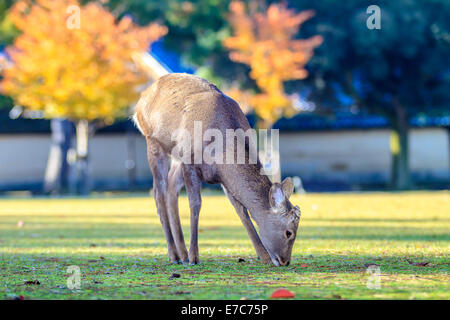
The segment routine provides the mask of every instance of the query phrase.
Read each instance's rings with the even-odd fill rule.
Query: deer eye
[[[292,235],[292,232],[288,230],[286,230],[285,232],[285,236],[288,240]]]

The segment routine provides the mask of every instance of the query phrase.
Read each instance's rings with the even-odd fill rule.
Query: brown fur
[[[177,142],[172,140],[172,135],[177,129],[182,128],[188,131],[194,140],[193,121],[201,121],[203,131],[213,128],[221,131],[224,137],[226,129],[241,129],[245,131],[250,128],[248,121],[236,102],[221,92],[217,87],[205,80],[195,76],[184,74],[169,74],[160,78],[142,94],[136,108],[135,120],[147,141],[149,162],[154,178],[155,199],[159,215],[166,237],[170,259],[174,262],[188,260],[194,264],[199,262],[198,249],[198,220],[201,203],[200,189],[202,181],[209,183],[220,183],[239,215],[259,256],[263,262],[285,265],[289,263],[291,252],[298,226],[299,210],[287,200],[292,192],[292,181],[288,178],[281,184],[272,184],[266,175],[261,175],[261,165],[259,161],[255,164],[184,164],[173,158],[170,166],[170,155]],[[189,254],[186,249],[179,219],[177,199],[183,183],[186,187],[191,211],[191,236]],[[260,229],[260,238],[253,225],[247,210]],[[202,151],[209,143],[202,142]],[[289,233],[293,234],[287,239]]]

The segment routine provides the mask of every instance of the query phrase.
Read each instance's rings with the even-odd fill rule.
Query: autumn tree
[[[9,9],[13,4],[14,0],[0,0],[0,47],[5,44],[10,44],[14,38],[17,34],[17,30],[14,26],[8,14]]]
[[[239,100],[247,98],[249,107],[253,108],[260,120],[258,124],[259,128],[270,128],[276,120],[283,116],[293,116],[296,112],[292,100],[286,94],[284,88],[284,82],[291,80],[297,80],[306,78],[308,74],[304,67],[313,55],[313,50],[323,42],[321,36],[315,36],[308,39],[295,39],[301,25],[314,15],[314,11],[304,11],[297,13],[287,8],[285,3],[281,4],[271,4],[265,11],[258,10],[257,3],[253,1],[249,3],[250,11],[242,1],[232,1],[230,7],[229,22],[233,30],[233,36],[225,39],[224,44],[230,51],[230,57],[233,61],[246,64],[250,67],[250,76],[256,83],[260,92],[248,96],[248,92],[240,92],[235,89],[228,92]]]
[[[92,2],[82,6],[77,0],[42,0],[30,1],[22,0],[15,3],[10,12],[10,17],[16,27],[21,33],[6,50],[10,60],[9,67],[4,70],[1,85],[4,93],[12,97],[16,103],[28,109],[41,111],[48,118],[68,118],[76,124],[77,147],[77,160],[81,174],[82,185],[81,190],[87,191],[87,170],[88,138],[94,124],[99,122],[110,123],[116,118],[125,116],[131,104],[137,100],[139,94],[138,87],[148,82],[148,76],[133,63],[133,56],[147,50],[150,44],[167,32],[165,27],[155,24],[150,24],[144,27],[135,26],[128,16],[118,20],[102,6],[106,1]]]

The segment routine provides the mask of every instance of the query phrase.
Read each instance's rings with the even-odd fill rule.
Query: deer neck
[[[270,188],[272,184],[266,175],[260,173],[261,166],[257,165],[250,165],[230,165],[225,168],[226,173],[222,175],[222,182],[227,191],[245,207],[249,211],[252,218],[259,224],[264,218],[267,213],[270,209],[268,198]]]

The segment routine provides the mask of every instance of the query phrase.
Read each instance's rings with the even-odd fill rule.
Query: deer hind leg
[[[183,164],[183,175],[186,189],[188,196],[190,208],[191,217],[190,218],[190,228],[191,230],[189,251],[188,255],[190,264],[199,264],[198,235],[198,224],[199,214],[201,206],[201,180],[198,174],[193,166],[189,165]]]
[[[179,214],[178,199],[179,193],[184,184],[183,177],[182,168],[182,164],[173,160],[172,161],[170,169],[168,176],[168,182],[167,203],[168,216],[170,225],[170,227],[177,251],[178,255],[182,262],[188,262],[188,255],[181,226]]]
[[[149,164],[153,175],[153,184],[154,196],[157,208],[157,213],[161,222],[166,239],[170,261],[174,263],[178,263],[180,259],[177,253],[174,241],[172,235],[166,207],[166,197],[168,182],[169,159],[160,145],[157,141],[151,138],[147,137],[147,151]]]
[[[247,231],[250,238],[257,254],[263,263],[270,264],[271,260],[270,256],[267,251],[263,245],[255,228],[251,220],[247,210],[243,205],[228,192],[227,192],[226,188],[222,184],[222,187],[225,193],[234,207],[242,222]]]

